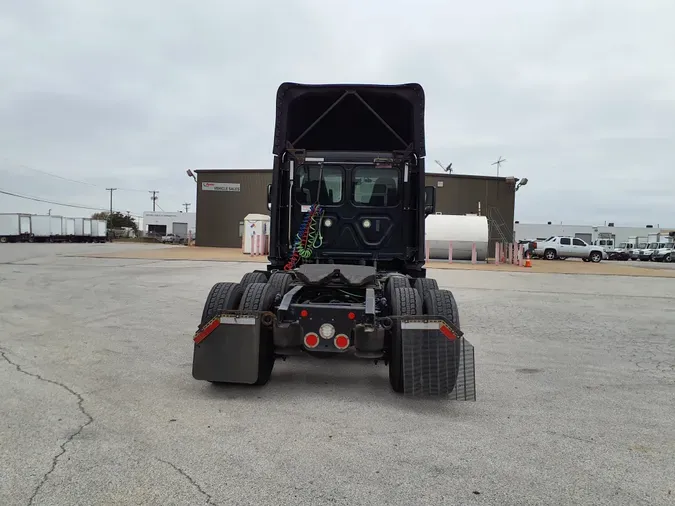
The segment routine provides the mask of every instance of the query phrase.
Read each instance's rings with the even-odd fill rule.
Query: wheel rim
[[[600,256],[598,254],[594,254],[591,256],[591,260],[594,262],[598,262],[600,260]]]
[[[552,260],[554,257],[554,256],[553,252],[550,251],[546,253],[546,257],[548,260]]]

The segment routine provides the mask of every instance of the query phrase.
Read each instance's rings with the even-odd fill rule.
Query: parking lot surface
[[[0,248],[0,505],[150,504],[155,505],[332,505],[435,504],[488,505],[565,504],[619,505],[675,504],[675,284],[672,279],[450,270],[429,271],[442,286],[454,290],[461,313],[462,328],[476,351],[477,402],[407,399],[390,392],[385,365],[360,362],[291,359],[276,364],[270,383],[264,387],[218,387],[191,379],[192,339],[207,292],[216,281],[237,281],[257,264],[140,259],[80,258],[67,255],[90,250],[110,251],[130,245],[86,245],[18,244]]]

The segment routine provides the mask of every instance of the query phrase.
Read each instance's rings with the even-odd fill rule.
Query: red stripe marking
[[[203,329],[195,335],[193,339],[195,344],[199,344],[218,327],[220,323],[220,319],[218,318],[213,321]]]
[[[456,340],[458,338],[457,337],[450,327],[442,323],[440,327],[441,332],[444,334],[446,338],[452,341]]]

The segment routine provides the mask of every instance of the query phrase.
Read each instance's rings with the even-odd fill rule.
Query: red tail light
[[[304,343],[307,348],[315,348],[319,343],[319,337],[316,333],[310,332],[305,335],[304,339]]]
[[[334,340],[334,344],[337,349],[343,350],[349,347],[349,339],[346,335],[342,334],[340,334],[336,336]]]

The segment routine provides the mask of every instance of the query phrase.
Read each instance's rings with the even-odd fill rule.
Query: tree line
[[[90,217],[93,219],[106,221],[108,223],[108,227],[112,229],[117,229],[127,227],[131,228],[135,231],[138,231],[138,225],[132,216],[115,211],[112,215],[108,212],[99,212],[95,213]]]

